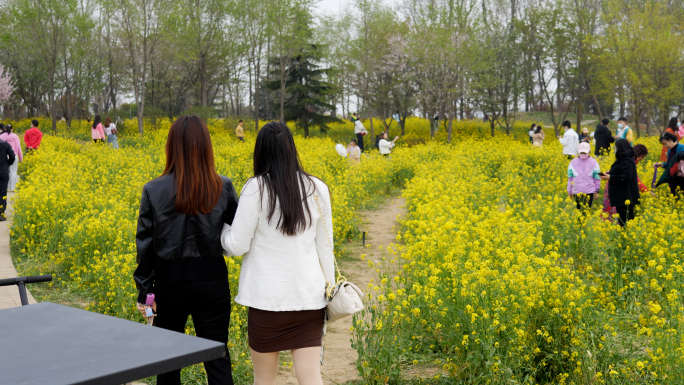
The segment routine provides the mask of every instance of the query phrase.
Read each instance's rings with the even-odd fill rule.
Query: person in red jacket
[[[35,150],[39,148],[42,138],[43,134],[38,128],[39,122],[36,120],[32,120],[31,124],[31,128],[25,132],[24,136],[24,140],[27,148],[27,154],[31,154]]]

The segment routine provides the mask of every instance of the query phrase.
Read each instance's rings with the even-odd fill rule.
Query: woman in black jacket
[[[166,166],[161,176],[147,183],[143,188],[136,235],[137,257],[138,268],[133,272],[138,291],[137,308],[144,313],[147,294],[154,293],[156,297],[152,309],[157,312],[155,326],[183,333],[188,315],[192,315],[197,336],[227,344],[230,315],[230,294],[226,267],[220,237],[224,224],[232,224],[238,204],[237,195],[231,180],[216,173],[211,139],[207,127],[202,120],[194,116],[182,116],[171,125],[166,145]],[[233,384],[230,359],[227,348],[225,357],[204,363],[209,384]],[[180,370],[158,375],[157,385],[180,384]]]
[[[601,180],[610,180],[609,198],[611,205],[615,207],[619,216],[619,224],[624,227],[628,220],[634,219],[635,215],[635,205],[639,204],[640,195],[639,190],[637,172],[634,151],[630,143],[627,139],[620,139],[616,141],[616,160],[612,165],[610,171],[601,176]]]

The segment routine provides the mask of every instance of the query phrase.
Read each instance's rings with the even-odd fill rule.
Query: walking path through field
[[[8,192],[7,200],[8,204],[6,212],[8,219],[7,221],[0,222],[0,279],[18,277],[17,272],[13,264],[10,252],[10,227],[12,208],[11,199],[15,193]],[[0,310],[3,309],[21,306],[18,288],[15,284],[12,286],[4,286],[0,287]],[[32,295],[28,292],[29,304],[36,303]]]
[[[362,213],[362,218],[366,219],[365,226],[362,230],[366,230],[366,244],[371,246],[367,248],[361,245],[360,239],[346,245],[349,256],[338,261],[342,274],[361,289],[365,293],[369,282],[373,279],[367,260],[380,261],[387,251],[380,250],[379,245],[384,249],[391,244],[396,242],[398,227],[397,217],[404,214],[404,199],[400,197],[392,197],[382,206],[375,210]],[[322,367],[323,380],[325,385],[338,384],[344,384],[350,381],[359,380],[356,367],[357,353],[351,346],[351,333],[352,317],[345,318],[328,324],[325,340],[325,358]],[[298,385],[293,368],[281,365],[277,383],[281,385]],[[292,361],[287,353],[284,361]],[[366,260],[361,259],[361,254],[366,254]]]

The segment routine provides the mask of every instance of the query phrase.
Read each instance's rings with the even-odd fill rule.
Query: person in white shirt
[[[388,141],[388,136],[387,132],[383,132],[385,133],[381,134],[381,138],[378,145],[380,152],[380,154],[386,157],[390,155],[391,151],[395,146],[395,141],[399,139],[397,135],[392,142]]]
[[[363,124],[363,119],[359,119],[354,122],[355,129],[355,133],[357,137],[357,143],[362,153],[364,150],[364,139],[363,137],[368,133],[365,128]]]
[[[579,140],[579,136],[571,126],[571,124],[568,120],[562,123],[562,128],[566,131],[562,137],[558,137],[560,142],[563,146],[563,150],[562,154],[567,156],[569,159],[573,159],[578,153]]]
[[[248,337],[254,369],[254,383],[275,385],[279,362],[279,351],[291,350],[299,384],[323,385],[320,371],[320,357],[326,304],[325,291],[326,283],[334,282],[333,228],[330,193],[326,183],[306,173],[301,166],[291,131],[284,122],[269,122],[258,132],[254,152],[254,176],[244,184],[232,226],[224,225],[221,241],[226,255],[233,256],[244,255],[235,302],[248,307]]]
[[[104,126],[103,128],[105,133],[107,137],[107,142],[115,149],[119,149],[118,141],[116,125],[112,121],[111,117],[107,116],[104,122]]]

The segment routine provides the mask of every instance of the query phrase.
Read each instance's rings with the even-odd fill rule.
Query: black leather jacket
[[[232,224],[238,204],[238,197],[231,180],[222,176],[223,190],[219,201],[209,214],[191,215],[175,212],[175,184],[173,174],[169,174],[148,182],[143,188],[136,234],[137,258],[138,266],[133,274],[139,294],[138,303],[144,303],[147,294],[152,292],[154,282],[177,282],[191,280],[227,279],[227,272],[220,238],[224,223]]]

